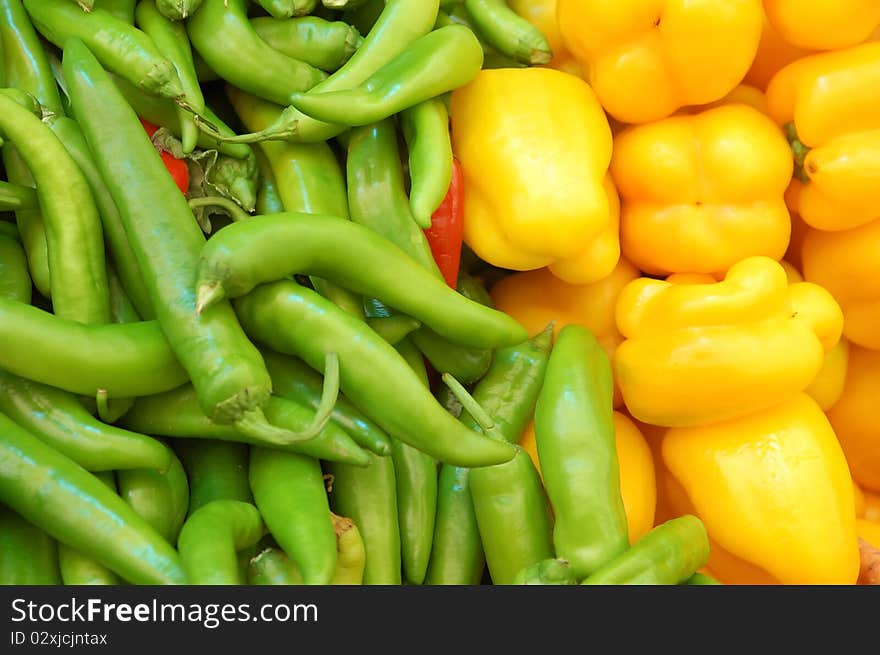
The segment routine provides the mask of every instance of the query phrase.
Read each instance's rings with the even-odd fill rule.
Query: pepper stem
[[[227,211],[234,222],[238,222],[247,221],[251,216],[246,212],[237,204],[230,199],[219,196],[206,196],[204,197],[192,198],[188,200],[189,208],[194,209],[211,206],[220,207]]]
[[[786,124],[784,128],[794,159],[794,174],[801,182],[805,184],[809,182],[809,177],[805,169],[805,158],[811,149],[802,143],[799,139],[794,121]]]
[[[263,141],[291,139],[298,134],[298,118],[299,112],[293,107],[286,107],[273,124],[262,130],[251,133],[236,135],[224,135],[209,121],[198,114],[194,114],[194,121],[199,130],[207,134],[218,142],[238,144],[258,143]]]
[[[195,310],[197,315],[201,314],[203,310],[213,305],[226,297],[225,291],[219,282],[203,283],[197,288],[196,305]]]
[[[483,432],[487,434],[494,429],[495,425],[493,420],[485,410],[473,397],[454,376],[447,372],[442,374],[441,378],[442,380],[461,404],[464,410],[468,412],[477,423]]]
[[[117,420],[133,405],[133,399],[128,398],[119,400],[115,407],[110,399],[106,389],[98,389],[95,397],[98,416],[101,421],[110,424],[114,423]]]

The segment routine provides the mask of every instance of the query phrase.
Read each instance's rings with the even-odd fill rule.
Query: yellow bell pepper
[[[615,410],[613,417],[620,474],[621,494],[627,519],[629,542],[633,543],[651,529],[656,524],[654,519],[657,500],[657,489],[654,466],[651,449],[636,424],[629,417]],[[519,443],[530,456],[540,475],[540,463],[537,451],[533,421],[523,433]]]
[[[859,517],[873,522],[880,523],[880,493],[874,493],[862,489],[861,492],[864,504],[864,508],[861,515]]]
[[[848,461],[854,480],[864,489],[880,493],[880,432],[877,420],[880,395],[880,352],[851,345],[848,369],[843,393],[838,401],[827,412]]]
[[[809,229],[804,237],[801,251],[802,271],[806,280],[821,285],[833,295],[842,308],[845,317],[844,334],[851,343],[873,349],[880,349],[880,245],[880,218],[859,227],[837,232]]]
[[[875,522],[862,519],[857,519],[856,526],[859,537],[860,537],[876,548],[880,548],[880,523]]]
[[[842,450],[824,413],[806,394],[798,394],[775,407],[741,418],[701,427],[672,428],[663,436],[662,451],[665,464],[706,526],[712,541],[720,546],[711,553],[708,568],[723,578],[752,580],[764,571],[766,583],[774,580],[784,584],[854,584],[858,578],[859,564],[852,481]]]
[[[711,283],[676,283],[644,277],[630,283],[620,292],[616,312],[617,327],[625,339],[614,353],[613,365],[626,407],[632,416],[646,423],[666,427],[697,426],[737,417],[781,403],[806,388],[822,368],[825,353],[839,341],[843,321],[840,309],[827,290],[806,282],[789,284],[782,265],[768,257],[750,257],[732,266],[722,281]]]
[[[805,184],[799,194],[797,211],[808,225],[823,230],[844,230],[859,226],[880,217],[880,111],[880,42],[872,42],[843,50],[817,54],[798,60],[779,71],[770,82],[766,92],[769,115],[788,132],[798,163],[797,174]]]
[[[784,40],[798,47],[819,50],[835,50],[858,44],[865,41],[880,23],[880,4],[875,0],[764,0],[764,7],[769,21]]]
[[[483,70],[468,84],[453,92],[451,102],[451,124],[453,149],[461,165],[464,180],[463,203],[464,242],[483,260],[498,267],[521,271],[549,267],[554,274],[571,283],[590,283],[610,274],[620,256],[618,233],[619,206],[616,192],[608,174],[612,144],[609,123],[590,86],[580,78],[549,68]]]
[[[678,115],[647,125],[629,127],[615,137],[611,171],[621,199],[621,249],[624,256],[645,273],[663,275],[674,272],[722,273],[742,258],[758,254],[781,260],[790,239],[790,217],[784,198],[793,170],[791,153],[782,131],[758,110],[740,103],[713,108],[694,115]]]
[[[765,12],[760,40],[756,54],[751,66],[744,79],[745,83],[765,90],[769,82],[776,73],[787,65],[814,52],[810,49],[801,48],[786,41],[770,22]]]
[[[675,0],[557,0],[557,20],[566,46],[578,61],[607,112],[624,123],[645,123],[669,116],[683,106],[705,104],[720,99],[742,81],[755,55],[761,34],[762,12],[759,0],[704,0],[698,3],[687,3]]]

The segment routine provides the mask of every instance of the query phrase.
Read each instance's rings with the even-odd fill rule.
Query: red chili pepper
[[[453,159],[452,176],[448,192],[438,209],[433,213],[431,227],[424,230],[434,258],[449,287],[456,289],[461,255],[463,235],[463,213],[462,190],[463,185],[461,170],[457,160]]]
[[[184,160],[175,158],[171,153],[160,149],[159,153],[164,164],[178,187],[184,195],[188,191],[189,185],[189,170]],[[147,121],[142,118],[140,120],[149,137],[152,138],[158,127]]]

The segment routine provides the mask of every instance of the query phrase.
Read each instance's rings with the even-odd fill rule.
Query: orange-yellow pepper
[[[864,489],[880,493],[880,430],[877,419],[880,395],[880,352],[852,346],[850,350],[848,369],[843,393],[838,401],[827,412],[848,461],[854,480]]]
[[[620,256],[618,233],[619,210],[617,194],[608,174],[612,144],[611,129],[591,87],[581,78],[549,68],[484,69],[468,84],[453,92],[451,102],[452,147],[461,165],[464,180],[463,217],[464,242],[483,260],[498,267],[516,270],[529,270],[547,267],[558,277],[573,283],[590,283],[610,274]]]
[[[566,48],[556,20],[557,0],[509,0],[508,4],[513,11],[530,22],[545,36],[553,56],[550,62],[546,66],[574,74],[580,75],[580,66]]]
[[[880,23],[880,4],[875,0],[764,0],[764,7],[769,21],[784,40],[798,47],[819,50],[835,50],[858,44],[865,41]]]
[[[823,230],[844,230],[859,226],[880,217],[880,111],[880,42],[872,42],[842,50],[812,55],[796,61],[779,71],[769,83],[766,94],[769,115],[788,132],[798,163],[797,173],[805,183],[799,194],[797,212],[808,225]]]
[[[575,56],[608,113],[624,123],[645,123],[669,116],[683,106],[705,104],[720,99],[742,81],[756,53],[761,32],[762,10],[759,0],[703,0],[697,3],[673,0],[557,0],[557,21],[567,48]]]
[[[875,522],[862,519],[857,519],[856,526],[859,537],[863,539],[876,548],[880,548],[880,523]]]
[[[837,232],[809,229],[804,237],[801,252],[802,272],[806,280],[821,285],[833,295],[842,308],[845,317],[844,334],[850,342],[867,348],[880,349],[880,254],[880,218],[859,227]]]
[[[863,511],[859,517],[873,522],[880,523],[880,493],[874,493],[862,489],[861,491],[864,507]]]
[[[733,104],[712,108],[693,115],[677,115],[651,124],[630,127],[615,137],[611,171],[621,199],[621,249],[624,256],[645,273],[663,275],[674,272],[721,273],[746,256],[763,255],[780,260],[787,248],[790,236],[790,217],[784,198],[793,171],[792,155],[782,131],[765,115],[747,105]]]
[[[772,25],[767,17],[765,12],[761,35],[756,55],[744,79],[746,83],[765,90],[769,82],[775,74],[785,66],[798,59],[813,53],[813,50],[798,47],[786,41]]]
[[[629,283],[621,292],[616,307],[617,326],[624,339],[613,355],[614,372],[629,414],[646,423],[667,427],[700,426],[741,416],[782,403],[805,389],[821,370],[825,355],[840,339],[843,319],[839,306],[824,288],[805,282],[789,284],[781,263],[766,257],[750,257],[732,266],[722,281],[678,283],[644,277]]]
[[[657,486],[655,476],[654,463],[650,447],[637,426],[630,418],[615,410],[613,417],[620,474],[621,494],[627,519],[629,542],[633,543],[653,527],[657,500]],[[540,475],[540,465],[534,433],[534,423],[529,423],[521,438],[520,444],[529,454]]]
[[[858,578],[859,564],[852,481],[842,450],[824,413],[807,394],[798,394],[772,408],[745,417],[701,427],[672,428],[663,436],[662,451],[667,468],[678,482],[718,548],[713,550],[708,566],[723,582],[753,580],[764,572],[763,582],[776,581],[783,584],[854,584]]]

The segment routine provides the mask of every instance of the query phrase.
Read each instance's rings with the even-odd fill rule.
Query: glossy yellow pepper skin
[[[565,281],[579,284],[592,282],[609,275],[619,258],[618,222],[619,209],[617,195],[607,171],[611,159],[612,137],[608,121],[590,86],[578,77],[549,68],[483,69],[470,83],[453,92],[451,102],[452,144],[463,173],[463,205],[464,241],[483,260],[499,267],[521,271],[548,267]]]
[[[859,564],[852,481],[842,450],[824,413],[807,394],[798,394],[773,408],[741,418],[702,427],[668,429],[662,440],[663,460],[703,521],[712,540],[733,557],[723,561],[710,555],[709,567],[715,574],[730,571],[730,577],[755,581],[755,570],[766,572],[765,582],[776,581],[783,584],[854,584],[858,578]],[[734,557],[751,570],[749,576],[742,570],[733,572]]]
[[[655,524],[655,514],[657,502],[657,485],[651,448],[636,423],[623,413],[615,411],[613,417],[620,474],[621,494],[627,519],[628,535],[631,544],[651,529]],[[534,431],[534,425],[531,421],[524,431],[519,443],[530,456],[540,475],[540,465]]]
[[[802,272],[806,280],[821,285],[831,293],[840,305],[845,316],[844,333],[849,341],[865,348],[880,349],[880,254],[880,218],[853,229],[834,232],[812,229],[807,230],[801,249]]]
[[[765,90],[769,82],[776,73],[787,65],[800,58],[814,53],[812,49],[801,48],[786,41],[770,22],[765,12],[760,40],[755,57],[744,79],[745,83],[756,87]]]
[[[783,133],[768,117],[746,104],[728,104],[691,115],[677,115],[648,125],[629,127],[615,137],[611,171],[621,199],[621,253],[646,274],[663,275],[676,272],[697,273],[722,273],[746,256],[763,255],[780,260],[787,248],[790,236],[790,217],[784,198],[793,170],[792,156]]]
[[[649,424],[670,427],[698,426],[726,420],[771,407],[806,389],[822,367],[825,355],[840,339],[843,319],[839,306],[825,289],[806,282],[789,284],[782,264],[766,257],[750,257],[732,266],[722,281],[679,283],[643,277],[628,284],[619,295],[616,311],[617,327],[625,339],[614,353],[614,371],[627,409],[634,418]]]
[[[781,126],[785,126],[802,163],[796,172],[805,183],[799,194],[797,212],[808,225],[823,230],[844,230],[859,226],[880,217],[880,113],[876,110],[880,102],[880,42],[872,42],[842,50],[812,55],[796,61],[779,71],[769,83],[766,94],[769,115]]]
[[[862,43],[868,38],[880,22],[880,4],[874,0],[764,0],[764,8],[769,21],[784,40],[798,47],[816,50],[835,50]]]
[[[850,350],[849,364],[843,393],[838,401],[827,412],[848,461],[853,478],[864,490],[880,493],[880,434],[877,419],[880,395],[880,352],[852,346]]]
[[[702,0],[696,3],[671,0],[557,0],[557,21],[566,46],[575,57],[608,113],[621,122],[631,124],[652,122],[671,115],[682,106],[706,104],[720,99],[742,81],[756,53],[761,32],[762,12],[759,0]]]

